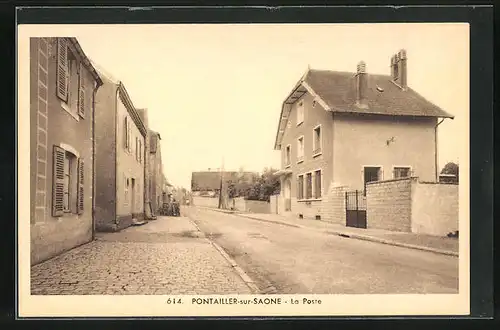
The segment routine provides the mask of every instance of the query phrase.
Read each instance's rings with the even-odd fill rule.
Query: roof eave
[[[83,61],[86,67],[90,69],[91,72],[97,83],[97,86],[102,86],[103,82],[99,74],[83,50],[80,44],[77,39],[78,38],[72,37],[68,38],[73,44]]]

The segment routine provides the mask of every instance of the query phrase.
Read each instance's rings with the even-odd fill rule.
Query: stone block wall
[[[346,221],[345,194],[347,188],[343,186],[336,186],[332,184],[328,192],[324,197],[322,202],[322,206],[321,219],[333,223],[345,225]]]
[[[368,184],[366,189],[367,205],[367,228],[383,229],[387,230],[407,232],[411,232],[411,187],[416,178],[405,178],[392,180],[380,181]]]

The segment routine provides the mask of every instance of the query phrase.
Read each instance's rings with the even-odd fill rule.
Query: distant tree
[[[246,198],[252,200],[269,201],[271,196],[280,192],[281,187],[280,184],[280,180],[279,176],[275,175],[276,169],[270,168],[264,168],[263,172],[258,179],[252,186]]]
[[[457,180],[458,180],[459,176],[459,165],[456,163],[452,162],[448,162],[442,169],[440,173],[443,174],[450,174],[455,175]]]

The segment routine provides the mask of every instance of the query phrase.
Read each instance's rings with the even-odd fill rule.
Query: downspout
[[[99,88],[103,84],[98,82],[94,87],[92,97],[93,98],[92,103],[92,240],[96,239],[95,238],[95,227],[96,221],[95,217],[96,201],[96,188],[95,190],[96,182],[96,148],[95,125],[95,117],[96,99],[96,95]]]
[[[445,119],[446,118],[442,118],[442,120],[436,124],[434,128],[435,132],[434,131],[435,135],[435,179],[437,183],[439,180],[439,176],[438,171],[439,173],[438,164],[438,150],[437,131],[438,127]]]
[[[115,197],[114,199],[115,203],[115,208],[114,221],[116,226],[118,226],[118,215],[117,217],[118,211],[117,198],[118,180],[118,176],[119,178],[118,172],[117,155],[119,146],[118,137],[118,132],[117,134],[118,128],[118,94],[121,83],[122,82],[119,82],[116,89],[115,94],[114,102],[115,110],[114,108],[115,118],[114,128],[115,140],[115,155],[114,160],[115,164],[115,187],[114,191]]]

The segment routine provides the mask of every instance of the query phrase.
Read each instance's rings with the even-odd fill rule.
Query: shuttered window
[[[79,79],[78,100],[78,113],[81,118],[85,118],[86,106],[86,93],[85,89],[86,77],[86,72],[84,67],[82,63],[80,63],[79,70]]]
[[[124,128],[123,126],[124,134],[124,146],[128,151],[129,146],[128,131],[129,133],[128,126],[128,118],[129,117],[125,116],[124,121]]]
[[[57,38],[57,83],[57,96],[64,102],[68,103],[69,83],[68,56],[67,38]]]
[[[77,210],[78,214],[82,214],[84,210],[84,163],[83,159],[80,158],[78,161],[78,191]]]
[[[65,178],[65,150],[57,146],[54,146],[53,151],[53,186],[52,209],[52,215],[55,217],[59,217],[63,215],[64,211],[64,200]],[[69,206],[69,200],[68,202],[68,208]]]

